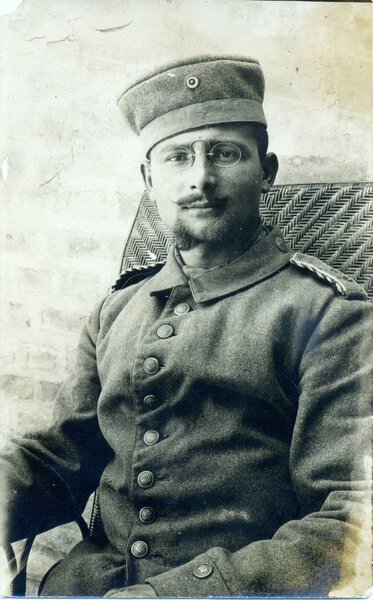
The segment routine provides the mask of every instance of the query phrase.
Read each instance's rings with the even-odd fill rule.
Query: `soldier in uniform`
[[[166,65],[129,87],[118,101],[125,117],[141,140],[145,157],[141,166],[146,186],[165,223],[174,231],[175,243],[164,267],[106,297],[92,312],[82,332],[75,370],[58,395],[52,427],[12,441],[1,455],[3,489],[2,530],[6,539],[16,540],[77,518],[93,490],[98,487],[103,527],[101,534],[82,541],[48,574],[42,593],[47,596],[100,595],[115,597],[278,595],[324,595],[348,582],[355,594],[361,576],[369,562],[360,550],[366,512],[370,505],[364,461],[369,452],[368,422],[371,364],[368,328],[372,312],[364,289],[316,259],[289,251],[281,232],[260,222],[259,197],[270,189],[277,173],[277,156],[267,152],[266,120],[263,111],[264,78],[257,60],[239,57],[212,56]]]

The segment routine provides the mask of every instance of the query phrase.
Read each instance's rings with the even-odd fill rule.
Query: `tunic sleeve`
[[[96,341],[99,328],[100,304],[87,321],[80,338],[75,369],[68,380],[60,390],[56,402],[53,425],[46,431],[36,432],[10,441],[3,450],[0,456],[0,529],[2,542],[12,542],[47,530],[60,524],[76,519],[83,509],[90,494],[97,486],[103,469],[110,458],[111,452],[100,431],[98,424],[96,407],[101,388],[96,363]]]
[[[223,548],[212,548],[186,564],[146,580],[160,596],[255,595],[363,595],[370,586],[370,527],[371,506],[369,483],[371,452],[371,437],[372,335],[372,306],[370,302],[332,297],[316,328],[305,343],[299,366],[299,402],[289,455],[289,466],[293,484],[301,509],[298,518],[286,523],[278,529],[273,538],[258,541],[230,553]]]

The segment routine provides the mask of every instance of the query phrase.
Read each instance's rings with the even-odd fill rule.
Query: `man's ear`
[[[150,161],[146,161],[141,164],[141,171],[144,182],[146,188],[149,193],[151,192],[152,188],[151,170]]]
[[[279,166],[277,156],[273,153],[267,153],[263,161],[262,166],[263,171],[262,192],[267,193],[272,186],[275,180]]]

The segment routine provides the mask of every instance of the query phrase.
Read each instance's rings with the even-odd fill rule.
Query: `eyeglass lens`
[[[206,154],[212,164],[219,167],[231,167],[238,163],[241,157],[241,151],[239,147],[232,143],[228,142],[220,142],[213,145],[209,151]],[[164,164],[173,168],[191,167],[194,163],[195,155],[192,149],[195,141],[192,145],[192,148],[184,147],[178,147],[169,152],[163,159]]]

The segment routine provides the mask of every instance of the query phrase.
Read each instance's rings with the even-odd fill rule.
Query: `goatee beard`
[[[188,231],[187,230],[182,222],[178,220],[172,229],[176,245],[179,249],[183,251],[187,251],[191,250],[200,244],[201,242]]]
[[[228,226],[226,221],[213,225],[207,225],[197,235],[190,231],[186,225],[179,218],[172,229],[176,245],[180,250],[187,251],[191,250],[199,245],[207,242],[214,243],[219,243],[230,242],[237,237],[237,227]]]

